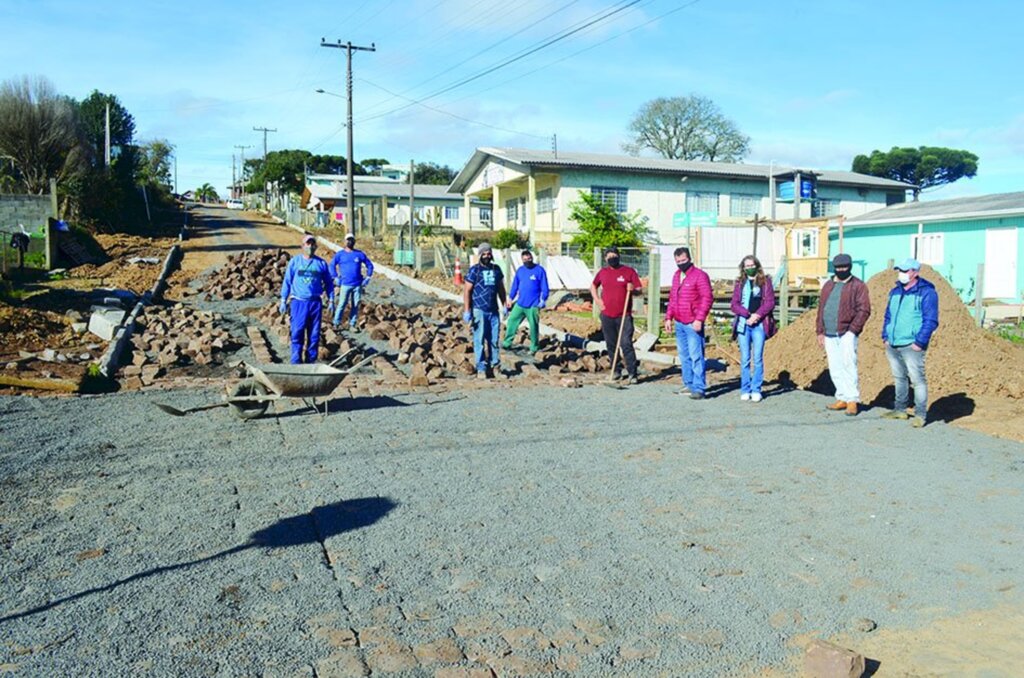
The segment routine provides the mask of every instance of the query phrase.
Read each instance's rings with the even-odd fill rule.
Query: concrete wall
[[[49,217],[53,216],[50,196],[0,194],[0,230],[7,232],[17,231],[19,223],[23,224],[27,231],[35,231],[46,225]]]
[[[999,296],[1002,301],[1016,303],[1023,301],[1020,290],[1024,289],[1024,265],[1020,264],[1024,256],[1024,217],[950,221],[916,224],[900,224],[869,226],[851,229],[844,234],[844,251],[850,254],[855,263],[855,274],[866,278],[887,269],[889,259],[897,261],[914,255],[914,237],[918,234],[942,234],[942,261],[933,263],[921,255],[922,263],[929,263],[948,280],[964,301],[972,301],[977,283],[977,265],[984,262],[987,269],[993,267],[1004,269],[1011,265],[1015,267],[1016,293],[1011,296]],[[1017,229],[1017,251],[1012,255],[1016,263],[986,261],[986,230]],[[833,232],[830,237],[835,252],[838,234]],[[985,291],[986,298],[995,296]]]

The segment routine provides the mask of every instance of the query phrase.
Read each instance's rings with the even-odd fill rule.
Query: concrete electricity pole
[[[240,198],[244,198],[245,193],[244,190],[245,173],[244,168],[244,150],[251,147],[251,145],[235,145],[234,147],[240,150],[240,155],[239,178],[241,185]]]
[[[235,194],[237,183],[237,179],[235,158],[235,154],[232,154],[232,181],[230,193],[230,197],[233,199],[237,197]]]
[[[110,120],[110,106],[108,101],[105,110],[105,149],[104,153],[105,167],[109,167],[111,163],[111,143]]]
[[[267,136],[268,132],[277,132],[276,128],[272,129],[264,127],[254,127],[253,130],[263,132],[263,157],[264,179],[264,188],[263,192],[264,196],[264,208],[269,210],[269,205],[266,184],[267,177],[266,172],[267,148]]]
[[[350,233],[354,227],[354,201],[355,195],[353,173],[353,121],[352,110],[353,106],[352,85],[352,51],[368,51],[375,52],[375,43],[371,43],[371,47],[355,46],[350,41],[343,43],[339,40],[333,44],[327,43],[323,37],[320,46],[346,50],[347,60],[347,130],[347,153],[346,172],[347,176],[346,215],[346,226]]]

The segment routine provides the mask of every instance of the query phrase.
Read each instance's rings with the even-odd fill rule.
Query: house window
[[[541,191],[537,192],[537,213],[545,213],[553,211],[554,207],[552,189],[548,188]]]
[[[734,193],[730,195],[730,216],[735,217],[752,217],[760,210],[761,202],[761,195]]]
[[[791,245],[794,258],[813,258],[818,257],[818,250],[819,246],[818,239],[819,229],[800,229],[792,231],[791,236],[792,240]]]
[[[616,212],[623,213],[628,212],[628,189],[623,187],[591,186],[591,193],[592,195],[613,206]]]
[[[479,210],[479,217],[481,222],[486,223],[491,223],[491,207],[481,207]]]
[[[836,199],[817,199],[812,202],[811,214],[812,218],[835,216],[840,214],[840,201]]]
[[[719,215],[719,194],[716,192],[686,192],[686,211],[691,213],[696,212],[704,212]]]
[[[518,206],[519,202],[518,198],[514,198],[505,201],[506,209],[506,218],[509,223],[516,221],[518,217]]]
[[[904,191],[899,193],[886,193],[886,205],[888,206],[896,204],[904,203],[906,199],[906,195]]]
[[[444,218],[447,220],[459,220],[460,209],[458,206],[444,206]]]
[[[944,254],[944,234],[938,233],[936,234],[927,234],[913,235],[911,239],[911,257],[917,258],[920,263],[935,266],[943,264]]]

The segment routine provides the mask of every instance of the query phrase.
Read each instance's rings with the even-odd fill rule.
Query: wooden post
[[[982,327],[984,320],[984,310],[983,306],[984,292],[984,273],[985,263],[979,263],[977,270],[977,278],[975,286],[975,320],[978,327]]]
[[[789,276],[788,265],[788,257],[783,254],[782,261],[783,275],[780,284],[779,297],[779,326],[783,328],[789,325],[789,285],[788,280]]]
[[[660,268],[661,256],[659,250],[652,250],[649,255],[648,296],[648,311],[647,315],[648,327],[647,331],[657,336],[659,332],[661,317],[660,305],[661,301],[660,290],[661,286],[660,279]]]
[[[756,212],[754,216],[753,230],[753,234],[752,255],[756,257],[758,240],[759,220],[759,216]]]
[[[47,272],[53,268],[55,244],[48,221],[45,230],[45,264]],[[58,208],[57,187],[57,182],[55,178],[51,178],[49,182],[51,210],[51,215],[54,220],[59,220]]]
[[[845,217],[841,215],[839,218],[838,235],[838,243],[839,253],[844,253],[844,227]]]
[[[535,242],[536,218],[537,213],[536,180],[532,173],[527,177],[528,189],[528,199],[525,218],[529,240],[532,246]]]
[[[603,261],[602,252],[600,247],[595,246],[593,252],[594,276],[599,272],[603,265]],[[599,320],[600,314],[597,305],[597,299],[593,300],[592,316],[594,320]]]
[[[702,247],[702,227],[698,226],[695,230],[695,244],[693,260],[699,268],[703,266]]]

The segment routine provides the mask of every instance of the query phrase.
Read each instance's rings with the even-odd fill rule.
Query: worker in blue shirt
[[[291,258],[285,272],[282,287],[280,313],[290,312],[291,364],[314,363],[317,359],[322,310],[322,295],[327,294],[329,311],[333,309],[333,282],[328,264],[321,258],[315,255],[316,237],[307,234],[303,239],[302,254]],[[305,344],[306,350],[303,362],[303,348]]]
[[[335,284],[339,287],[337,308],[334,313],[333,323],[336,327],[340,324],[345,307],[350,304],[349,327],[355,331],[362,289],[368,285],[374,269],[371,261],[365,253],[355,248],[355,236],[350,233],[345,236],[345,246],[335,254],[331,262],[330,269],[335,278]],[[365,278],[362,272],[365,265]]]
[[[530,353],[534,355],[539,349],[539,311],[545,307],[549,292],[546,270],[534,262],[533,253],[529,249],[521,251],[522,265],[516,272],[511,287],[507,305],[511,309],[507,321],[506,335],[503,344],[503,349],[510,349],[516,332],[524,317],[528,321],[530,336]]]

